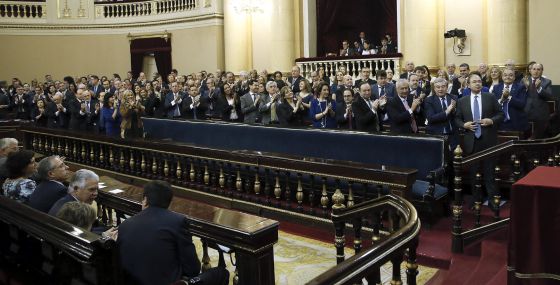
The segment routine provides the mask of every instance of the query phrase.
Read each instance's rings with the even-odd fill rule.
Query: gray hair
[[[443,84],[447,85],[447,80],[443,78],[435,78],[433,82],[434,87],[437,84]]]
[[[8,147],[12,144],[14,144],[18,145],[18,140],[14,138],[4,138],[0,139],[0,150],[3,150]]]
[[[69,185],[69,193],[74,192],[74,188],[76,187],[79,189],[85,188],[86,180],[94,180],[99,181],[99,176],[92,171],[90,170],[85,169],[81,169],[77,171],[76,171],[72,177],[71,178]]]
[[[408,80],[401,78],[398,81],[397,79],[396,85],[397,89],[401,88],[404,84],[409,85],[410,85]]]
[[[40,179],[44,180],[48,179],[48,172],[54,169],[54,164],[53,159],[60,157],[56,155],[52,155],[54,156],[49,156],[44,158],[38,163],[37,168],[37,173]]]
[[[277,85],[278,84],[274,81],[268,81],[266,84],[266,89],[268,89],[272,87],[273,85]]]

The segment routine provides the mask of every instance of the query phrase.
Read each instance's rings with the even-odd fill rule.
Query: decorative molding
[[[162,29],[167,31],[180,29],[213,26],[223,26],[223,19],[224,17],[222,13],[213,13],[193,17],[135,23],[119,24],[58,24],[58,25],[42,23],[29,23],[5,24],[7,23],[0,24],[0,35],[62,35],[107,34],[151,33],[161,33]]]
[[[164,33],[146,34],[133,34],[129,33],[127,36],[127,37],[131,43],[132,40],[140,39],[153,38],[162,38],[167,42],[171,37],[173,35],[166,30],[165,29]]]

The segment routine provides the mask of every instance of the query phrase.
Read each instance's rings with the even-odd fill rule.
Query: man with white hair
[[[46,106],[47,126],[49,128],[65,128],[67,124],[66,120],[68,112],[67,108],[63,105],[62,98],[62,93],[56,92],[52,98],[52,102],[47,102]]]
[[[90,170],[84,169],[80,169],[74,173],[74,174],[71,178],[68,189],[68,194],[56,201],[49,211],[49,215],[55,216],[63,205],[68,202],[77,201],[91,205],[96,198],[98,194],[98,190],[99,176]]]
[[[18,143],[17,139],[13,138],[4,138],[0,139],[0,181],[4,181],[7,177],[8,175],[7,170],[5,166],[7,158],[10,153],[18,151]]]
[[[405,67],[405,72],[401,73],[400,76],[401,79],[409,79],[409,78],[413,73],[414,75],[414,70],[415,66],[413,62],[411,61],[407,61]]]

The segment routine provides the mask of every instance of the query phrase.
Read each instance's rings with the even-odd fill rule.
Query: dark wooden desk
[[[239,280],[240,284],[274,284],[275,280],[274,273],[274,266],[273,245],[278,241],[278,222],[273,220],[230,210],[215,207],[205,204],[188,200],[175,196],[170,206],[171,210],[185,215],[189,221],[188,231],[194,235],[213,242],[232,248],[235,252]],[[133,215],[141,210],[142,188],[122,183],[110,177],[103,176],[99,179],[106,187],[99,190],[98,202],[100,206],[110,208],[122,213]],[[116,189],[124,190],[120,193],[110,193]]]
[[[508,253],[508,284],[523,284],[540,285],[557,284],[560,280],[560,264],[557,259],[560,254],[560,247],[557,243],[560,239],[560,167],[546,167],[542,166],[535,169],[522,179],[515,183],[512,188],[512,200]]]

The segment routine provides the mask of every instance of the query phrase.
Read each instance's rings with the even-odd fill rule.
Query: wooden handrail
[[[380,198],[362,203],[353,208],[334,210],[332,216],[333,222],[341,222],[351,220],[358,218],[365,217],[368,213],[390,209],[401,213],[404,219],[404,225],[394,232],[387,238],[367,249],[353,256],[318,276],[306,284],[354,284],[369,276],[375,268],[394,258],[402,258],[404,252],[414,247],[421,225],[416,210],[412,204],[406,200],[396,196],[388,195]],[[415,272],[410,274],[415,276]]]

